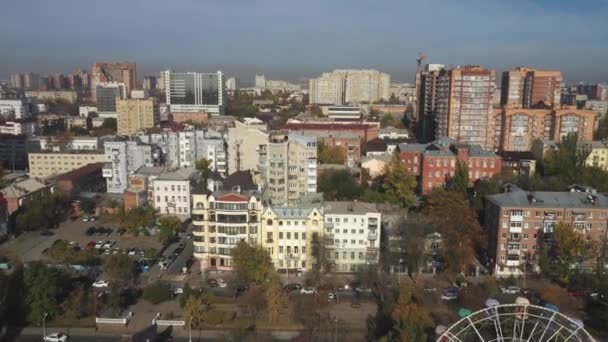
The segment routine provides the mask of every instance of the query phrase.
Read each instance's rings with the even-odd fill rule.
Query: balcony
[[[510,221],[515,221],[519,222],[523,221],[523,215],[519,215],[520,214],[516,215],[510,215]]]
[[[522,226],[510,226],[509,229],[509,233],[515,233],[519,234],[522,233]]]
[[[378,238],[378,234],[376,233],[369,233],[368,236],[368,240],[377,240]]]
[[[507,254],[510,255],[520,255],[521,253],[522,252],[518,249],[509,249],[508,251],[507,249]]]
[[[332,222],[325,222],[324,225],[325,228],[332,229],[334,228],[334,223]]]
[[[521,262],[518,260],[507,260],[506,262],[506,266],[515,267],[521,266],[520,265]]]

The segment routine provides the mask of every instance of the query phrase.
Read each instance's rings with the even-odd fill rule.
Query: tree
[[[183,227],[180,219],[174,216],[163,216],[158,220],[158,224],[159,228],[158,238],[160,242],[164,243],[174,237],[179,231]]]
[[[213,308],[209,300],[209,295],[205,293],[190,296],[186,302],[184,308],[184,314],[187,326],[202,329],[204,323],[209,313]]]
[[[450,180],[448,185],[448,189],[463,193],[466,197],[467,191],[469,187],[469,174],[468,165],[463,161],[459,160],[456,165],[455,176]]]
[[[48,267],[40,262],[31,263],[25,270],[24,277],[24,281],[27,292],[26,302],[28,309],[28,313],[27,318],[30,323],[38,324],[44,315],[48,315],[47,319],[51,319],[57,316],[60,312],[59,301],[60,288],[59,286],[60,272],[56,269]]]
[[[116,284],[111,284],[110,288],[110,292],[108,296],[108,306],[111,311],[113,316],[115,316],[115,317],[119,315],[124,305],[123,298],[121,294],[120,287]]]
[[[117,120],[114,118],[105,118],[100,128],[105,129],[116,131],[117,129]]]
[[[124,207],[120,207],[117,215],[119,222],[127,229],[129,233],[136,235],[139,234],[141,228],[154,226],[156,219],[156,213],[154,209],[150,207],[146,206],[137,207],[127,211],[124,210]]]
[[[209,177],[211,173],[211,163],[208,159],[202,158],[196,162],[196,169],[202,172],[202,174],[205,179]]]
[[[259,246],[251,245],[241,239],[232,250],[232,258],[234,267],[238,274],[242,276],[247,281],[259,285],[266,283],[270,279],[273,274],[274,270],[270,257],[266,250]]]
[[[135,265],[132,259],[126,255],[122,254],[112,254],[105,259],[104,266],[104,271],[108,276],[112,280],[116,282],[123,283],[127,283],[132,281],[135,273]]]
[[[328,145],[324,140],[320,140],[317,146],[317,160],[322,164],[339,164],[343,165],[346,160],[346,153],[345,149],[341,146],[332,146]]]
[[[331,171],[319,177],[318,184],[318,192],[322,192],[326,200],[351,200],[359,198],[362,193],[362,189],[356,182],[348,170],[340,170],[338,171]]]
[[[44,194],[44,195],[29,202],[13,214],[15,219],[17,231],[24,231],[35,230],[49,227],[64,220],[69,204],[67,198],[59,194]]]
[[[68,264],[91,265],[96,263],[97,261],[94,250],[88,249],[80,250],[82,249],[77,249],[70,245],[65,241],[60,240],[52,245],[48,250],[48,255],[51,260],[55,262],[64,264]]]
[[[276,323],[280,318],[281,312],[283,308],[286,304],[286,300],[280,281],[277,277],[273,277],[268,284],[265,291],[266,297],[268,320],[272,323]]]
[[[486,196],[497,194],[501,192],[502,188],[499,180],[495,178],[491,178],[489,179],[481,179],[476,182],[474,186],[474,192],[472,200],[472,206],[478,213],[479,217],[483,217],[482,213],[484,208],[484,200]]]
[[[417,185],[415,177],[409,173],[399,155],[395,153],[390,162],[385,165],[385,178],[382,186],[390,201],[394,203],[398,204],[402,207],[410,207],[414,205],[416,200],[414,192]]]
[[[82,289],[77,289],[71,293],[67,300],[64,302],[63,307],[65,316],[72,319],[79,319],[87,316],[92,314],[94,310],[92,304],[94,301],[92,300],[90,292],[86,290],[81,288]]]
[[[169,285],[158,282],[151,284],[146,287],[143,292],[142,298],[147,301],[155,305],[167,301],[171,300],[173,298],[173,294],[170,286]]]
[[[96,206],[96,205],[94,201],[88,198],[82,198],[80,201],[80,209],[84,212],[88,214],[92,214],[95,212]]]
[[[258,315],[266,306],[266,300],[264,291],[261,287],[257,286],[252,286],[241,296],[237,300],[237,306],[241,307],[245,311],[249,313],[250,321],[249,325],[255,326]]]
[[[422,305],[418,304],[413,294],[413,289],[411,285],[402,283],[400,287],[398,300],[394,307],[391,315],[394,322],[394,330],[400,341],[423,342],[427,340],[427,330],[432,326],[433,322],[430,317],[428,310]]]
[[[433,190],[426,198],[421,212],[431,219],[439,234],[441,234],[443,243],[441,250],[442,256],[446,263],[446,269],[447,273],[455,275],[461,272],[467,266],[473,263],[475,259],[475,251],[480,248],[484,247],[485,240],[484,235],[475,212],[470,206],[465,196],[459,192],[450,191],[438,188]]]
[[[312,277],[315,284],[319,283],[321,273],[326,274],[331,272],[334,268],[334,264],[327,254],[331,251],[327,247],[327,241],[323,238],[319,237],[318,233],[314,232],[312,236],[311,249],[312,247],[311,253],[314,260],[314,264]]]
[[[399,103],[399,98],[393,93],[392,93],[388,101],[389,104],[399,104],[400,102]]]

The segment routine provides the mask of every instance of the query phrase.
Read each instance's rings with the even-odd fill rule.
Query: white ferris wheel
[[[595,342],[592,336],[585,330],[582,321],[567,317],[567,316],[551,308],[532,305],[525,303],[507,304],[501,305],[486,302],[486,308],[472,313],[447,328],[439,325],[436,330],[438,337],[437,342],[567,342]]]

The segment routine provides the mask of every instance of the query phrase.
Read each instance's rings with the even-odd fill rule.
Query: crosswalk
[[[162,280],[171,281],[184,281],[187,277],[187,275],[185,274],[170,274],[168,275],[162,275],[161,278]]]

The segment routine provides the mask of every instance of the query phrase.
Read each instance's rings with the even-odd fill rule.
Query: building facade
[[[416,74],[416,109],[414,118],[417,123],[419,132],[422,138],[427,141],[434,136],[435,119],[437,99],[437,85],[440,71],[444,69],[444,65],[440,64],[428,64]]]
[[[97,86],[102,83],[108,82],[115,83],[123,83],[125,87],[125,93],[130,94],[132,90],[137,88],[137,82],[136,63],[132,62],[96,62],[91,68],[91,98],[96,101],[97,97]]]
[[[47,152],[29,153],[29,176],[37,178],[46,178],[61,174],[84,167],[84,166],[105,161],[105,157],[102,151],[98,150],[99,151],[76,151],[54,152]]]
[[[96,91],[97,113],[102,117],[109,115],[115,116],[117,111],[117,101],[120,99],[125,99],[127,96],[125,83],[112,83],[105,82],[99,83],[96,87]]]
[[[132,174],[142,166],[153,166],[153,162],[152,149],[150,145],[139,144],[135,141],[108,141],[104,143],[104,160],[103,175],[106,179],[107,189],[107,193],[123,193],[128,186],[128,176]]]
[[[539,106],[552,108],[560,105],[561,89],[562,76],[560,71],[554,71],[533,69],[524,67],[519,67],[513,70],[503,72],[501,91],[501,105],[516,108],[534,108]]]
[[[201,271],[214,270],[233,270],[231,251],[240,240],[252,244],[259,245],[261,220],[263,209],[260,192],[254,191],[241,191],[235,189],[231,191],[217,191],[209,194],[205,191],[197,192],[192,195],[192,222],[194,226],[193,234],[194,256],[200,261]]]
[[[36,123],[31,121],[7,121],[0,125],[0,134],[15,135],[21,135],[32,136],[36,131]]]
[[[228,172],[233,173],[238,171],[253,170],[257,168],[259,163],[258,151],[260,147],[268,143],[269,134],[266,131],[267,125],[256,122],[246,122],[234,121],[234,127],[228,128]]]
[[[318,78],[310,79],[309,84],[310,104],[328,104],[333,105],[356,104],[363,102],[371,103],[376,102],[382,99],[388,100],[390,96],[390,75],[374,70],[335,70],[330,73],[324,73]]]
[[[193,112],[204,111],[211,115],[221,115],[224,111],[224,81],[223,74],[220,70],[215,73],[201,73],[193,72],[179,73],[168,70],[164,72],[164,78],[166,99],[166,103],[169,104],[172,112]]]
[[[132,135],[149,128],[155,127],[159,120],[159,109],[157,99],[150,98],[148,99],[120,99],[116,100],[116,110],[118,115],[117,124],[117,133],[120,135]]]
[[[29,103],[24,100],[20,99],[0,99],[0,115],[9,120],[21,119],[29,117],[31,114]]]
[[[446,70],[441,70],[437,79],[436,112],[436,120],[435,137],[441,137],[446,136],[464,143],[475,144],[491,150],[494,146],[494,123],[492,119],[493,107],[493,96],[495,89],[495,71],[477,66],[464,66]]]
[[[191,212],[191,193],[197,183],[200,179],[200,172],[193,168],[183,168],[170,172],[164,172],[154,179],[152,185],[154,190],[153,199],[153,206],[160,215],[171,215],[176,216],[182,219],[190,218]]]

